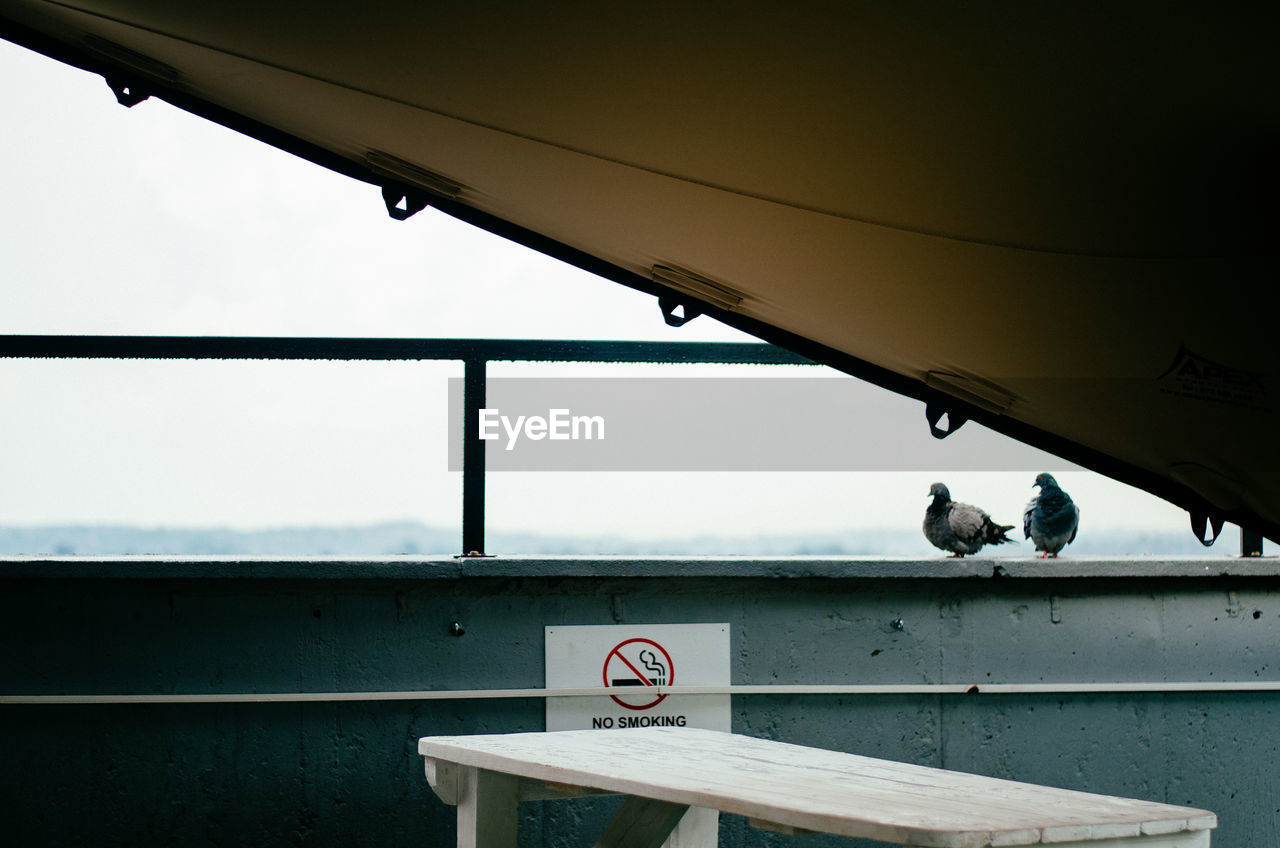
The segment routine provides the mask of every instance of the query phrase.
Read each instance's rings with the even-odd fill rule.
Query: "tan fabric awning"
[[[1185,8],[1156,4],[803,4],[757,14],[697,4],[296,3],[173,3],[156,0],[0,0],[0,36],[106,76],[123,99],[154,95],[352,176],[387,187],[640,289],[677,294],[729,323],[1206,513],[1280,537],[1280,454],[1273,435],[1280,398],[1274,337],[1277,212],[1276,8],[1254,4]]]

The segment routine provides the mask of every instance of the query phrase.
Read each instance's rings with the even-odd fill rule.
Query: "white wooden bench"
[[[686,727],[420,738],[430,785],[441,800],[458,808],[458,848],[515,848],[518,802],[590,794],[629,795],[597,843],[597,848],[658,848],[689,808],[709,808],[748,817],[755,826],[791,834],[818,832],[868,838],[902,845],[959,848],[1052,844],[1059,848],[1185,848],[1208,845],[1217,818],[1210,812],[1172,805],[1052,788]]]

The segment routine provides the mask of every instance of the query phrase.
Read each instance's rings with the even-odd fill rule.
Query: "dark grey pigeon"
[[[1026,506],[1023,525],[1025,537],[1033,540],[1036,550],[1041,551],[1040,558],[1057,557],[1060,550],[1076,538],[1079,520],[1079,509],[1068,494],[1059,487],[1054,477],[1046,472],[1037,475],[1033,487],[1040,487],[1040,493]]]
[[[984,510],[974,506],[953,501],[947,487],[941,483],[936,483],[931,486],[929,493],[933,500],[927,509],[923,525],[924,534],[931,544],[943,550],[951,551],[954,558],[976,553],[986,544],[997,544],[1013,541],[1005,535],[1014,525],[996,525]]]

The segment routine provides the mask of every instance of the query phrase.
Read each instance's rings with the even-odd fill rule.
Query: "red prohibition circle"
[[[644,643],[651,646],[661,653],[667,664],[667,677],[664,685],[671,685],[674,681],[674,664],[669,654],[662,646],[650,639],[637,637],[623,641],[614,647],[606,656],[602,673],[604,687],[613,686],[609,676],[609,666],[615,656],[633,673],[640,682],[642,687],[651,687],[655,685],[641,670],[636,668],[621,652],[622,648],[635,643]],[[632,704],[622,700],[620,696],[609,695],[611,699],[624,708],[637,711],[650,709],[665,700],[669,696],[662,694],[641,705]]]

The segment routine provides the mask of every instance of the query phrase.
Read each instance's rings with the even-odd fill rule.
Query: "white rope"
[[[1190,682],[997,683],[971,684],[792,684],[689,685],[646,687],[646,692],[655,695],[884,695],[1136,693],[1237,692],[1259,692],[1280,691],[1280,681],[1198,681]],[[587,688],[545,688],[340,692],[60,695],[0,695],[0,705],[46,705],[319,702],[348,702],[547,698],[578,697],[601,697],[620,694],[616,688],[591,687]]]

